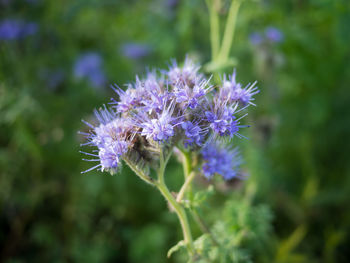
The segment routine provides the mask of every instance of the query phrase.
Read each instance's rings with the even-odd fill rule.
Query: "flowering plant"
[[[236,71],[229,77],[224,76],[221,85],[215,86],[204,75],[198,72],[200,67],[187,58],[181,68],[175,61],[169,70],[160,70],[160,75],[155,71],[148,73],[145,79],[136,78],[135,84],[128,84],[125,91],[115,85],[114,89],[120,99],[112,99],[111,107],[104,107],[94,112],[99,122],[96,126],[85,122],[91,129],[89,133],[83,133],[87,138],[85,145],[94,146],[92,153],[82,152],[94,158],[85,160],[98,162],[98,164],[84,172],[97,168],[102,171],[107,171],[113,174],[117,172],[122,160],[144,181],[158,188],[169,203],[178,216],[183,230],[184,242],[191,254],[195,254],[192,237],[184,207],[184,202],[191,204],[191,198],[184,200],[185,194],[189,192],[193,178],[198,174],[210,179],[216,174],[221,175],[226,181],[239,176],[239,167],[241,160],[237,148],[232,149],[227,145],[227,141],[235,136],[241,138],[240,129],[248,126],[240,123],[248,106],[253,104],[254,96],[258,91],[255,82],[244,87],[236,81]],[[174,151],[179,155],[185,171],[185,181],[179,192],[175,196],[171,194],[165,182],[165,170],[168,160]],[[157,176],[151,176],[150,168],[157,172]]]
[[[112,98],[109,106],[104,106],[95,112],[98,123],[94,125],[84,121],[90,128],[90,132],[82,132],[88,141],[82,146],[93,146],[92,152],[81,151],[82,153],[93,158],[84,160],[98,163],[82,173],[96,169],[113,174],[117,173],[123,160],[139,178],[158,189],[169,204],[170,209],[177,214],[183,233],[183,240],[169,250],[168,256],[180,248],[186,247],[191,262],[212,256],[206,256],[202,247],[207,237],[211,239],[214,247],[222,249],[228,244],[220,244],[205,225],[196,210],[199,197],[208,193],[203,192],[193,193],[192,182],[196,176],[203,176],[209,181],[217,174],[225,180],[242,177],[239,167],[242,162],[238,148],[233,148],[229,142],[235,137],[242,138],[241,129],[249,126],[241,124],[241,120],[247,115],[246,111],[249,106],[254,105],[254,96],[259,92],[255,81],[244,86],[236,80],[236,70],[229,76],[224,75],[220,78],[206,75],[200,72],[201,67],[188,57],[180,67],[175,60],[167,70],[155,70],[148,72],[144,78],[136,77],[135,82],[126,85],[125,91],[116,85],[112,86],[118,98]],[[215,39],[218,35],[214,21],[212,36],[213,60],[203,68],[213,72],[232,63],[228,57],[233,35],[228,29],[223,38],[222,47],[219,51]],[[165,173],[168,160],[173,154],[177,155],[184,171],[184,179],[182,187],[175,193],[170,192],[165,180]],[[194,241],[187,215],[189,211],[202,228],[204,235]],[[231,28],[238,10],[240,1],[234,1],[229,14],[227,27]],[[216,13],[208,0],[212,24]]]

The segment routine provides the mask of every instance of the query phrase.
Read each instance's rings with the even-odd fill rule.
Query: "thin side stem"
[[[185,182],[186,184],[187,179],[190,175],[192,171],[192,163],[191,156],[190,152],[183,151],[182,153],[183,155],[183,165]],[[188,182],[188,184],[185,189],[187,192],[187,196],[190,201],[194,200],[193,199],[192,184],[191,184],[194,177]]]
[[[188,177],[187,175],[185,182],[181,188],[177,197],[176,201],[179,203],[181,203],[182,200],[187,189],[191,187],[191,183],[195,176],[195,173],[193,172],[192,171]]]
[[[224,61],[226,61],[228,58],[232,44],[234,36],[237,18],[238,11],[241,3],[241,0],[233,0],[231,5],[225,27],[222,44],[219,54],[219,60]]]
[[[216,246],[220,246],[220,245],[215,238],[207,225],[204,221],[200,216],[196,209],[194,208],[190,210],[194,219],[200,228],[203,233],[208,233],[213,242]]]
[[[193,256],[195,252],[191,231],[187,217],[186,213],[183,207],[178,203],[170,192],[165,183],[164,178],[164,174],[166,163],[164,160],[164,157],[162,151],[160,154],[160,167],[158,173],[158,181],[156,185],[159,190],[165,198],[170,204],[173,208],[179,219],[182,229],[185,243],[191,256]]]

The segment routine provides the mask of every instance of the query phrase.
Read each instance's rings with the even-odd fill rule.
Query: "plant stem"
[[[191,187],[191,183],[195,176],[195,173],[193,172],[192,171],[188,177],[187,175],[187,177],[184,184],[183,185],[180,190],[176,200],[178,203],[182,203],[181,202],[187,189],[189,189]]]
[[[178,203],[170,192],[165,183],[164,178],[164,174],[166,163],[164,160],[164,157],[162,151],[160,154],[160,167],[158,173],[158,180],[156,184],[157,187],[162,194],[172,207],[177,215],[179,219],[182,229],[185,243],[191,256],[193,256],[195,252],[191,231],[188,221],[186,213],[183,207]]]
[[[225,27],[222,44],[218,57],[221,62],[225,61],[228,59],[233,39],[236,25],[238,11],[241,3],[241,0],[232,0],[232,4],[231,4],[228,16]]]
[[[207,225],[202,218],[201,218],[199,214],[195,208],[194,208],[190,210],[194,219],[200,228],[203,233],[208,233],[213,242],[215,246],[220,246],[220,245],[215,238]]]
[[[185,180],[184,187],[187,181],[186,189],[183,190],[185,195],[186,190],[187,192],[188,198],[191,202],[193,199],[192,184],[191,184],[193,179],[195,175],[191,176],[193,177],[188,180],[188,177],[190,177],[192,170],[192,163],[191,156],[190,152],[183,151],[182,153],[183,155],[183,162],[184,178]],[[182,188],[181,189],[179,195],[180,195]],[[181,198],[182,200],[182,197]]]
[[[215,1],[206,0],[207,6],[208,6],[210,23],[210,36],[212,51],[212,60],[214,61],[218,55],[220,42],[219,21],[219,18],[216,10]]]

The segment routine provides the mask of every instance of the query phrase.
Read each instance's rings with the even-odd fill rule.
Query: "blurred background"
[[[158,192],[142,182],[125,166],[120,174],[113,176],[95,171],[83,175],[79,173],[89,168],[89,164],[82,161],[79,152],[82,139],[76,131],[87,129],[80,119],[93,120],[92,111],[108,101],[114,95],[109,85],[116,82],[120,86],[135,79],[135,74],[143,75],[147,68],[167,68],[172,57],[182,62],[187,54],[203,65],[210,60],[210,51],[208,11],[204,0],[154,0],[136,1],[100,0],[55,1],[33,0],[0,0],[0,254],[0,262],[184,262],[180,255],[166,260],[166,251],[181,238],[181,232],[174,214],[169,213],[165,202]],[[255,222],[258,227],[263,225],[264,231],[257,231],[255,242],[242,242],[242,251],[249,250],[251,262],[349,262],[350,230],[350,21],[350,4],[348,0],[269,0],[247,1],[241,5],[231,56],[237,59],[237,79],[244,84],[258,79],[261,91],[256,100],[257,107],[251,108],[249,117],[244,121],[253,126],[242,133],[250,139],[233,143],[240,144],[245,158],[244,170],[249,176],[249,180],[224,184],[209,201],[218,207],[205,211],[211,223],[221,216],[221,206],[228,200],[241,205],[248,195],[250,201],[246,206],[263,208],[263,223]],[[174,192],[182,183],[182,170],[173,159],[168,168],[167,181]],[[219,15],[226,17],[229,2],[224,0]],[[199,181],[199,188],[206,188],[206,183]],[[255,217],[260,219],[259,210]]]

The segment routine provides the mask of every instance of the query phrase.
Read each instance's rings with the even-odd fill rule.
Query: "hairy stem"
[[[162,151],[160,154],[160,167],[158,173],[158,180],[156,184],[157,187],[162,194],[172,207],[177,215],[179,219],[182,228],[184,239],[185,242],[188,250],[191,256],[195,253],[191,231],[187,217],[186,213],[183,207],[178,203],[170,192],[165,183],[164,176],[164,174],[166,163],[164,160],[164,158]]]

